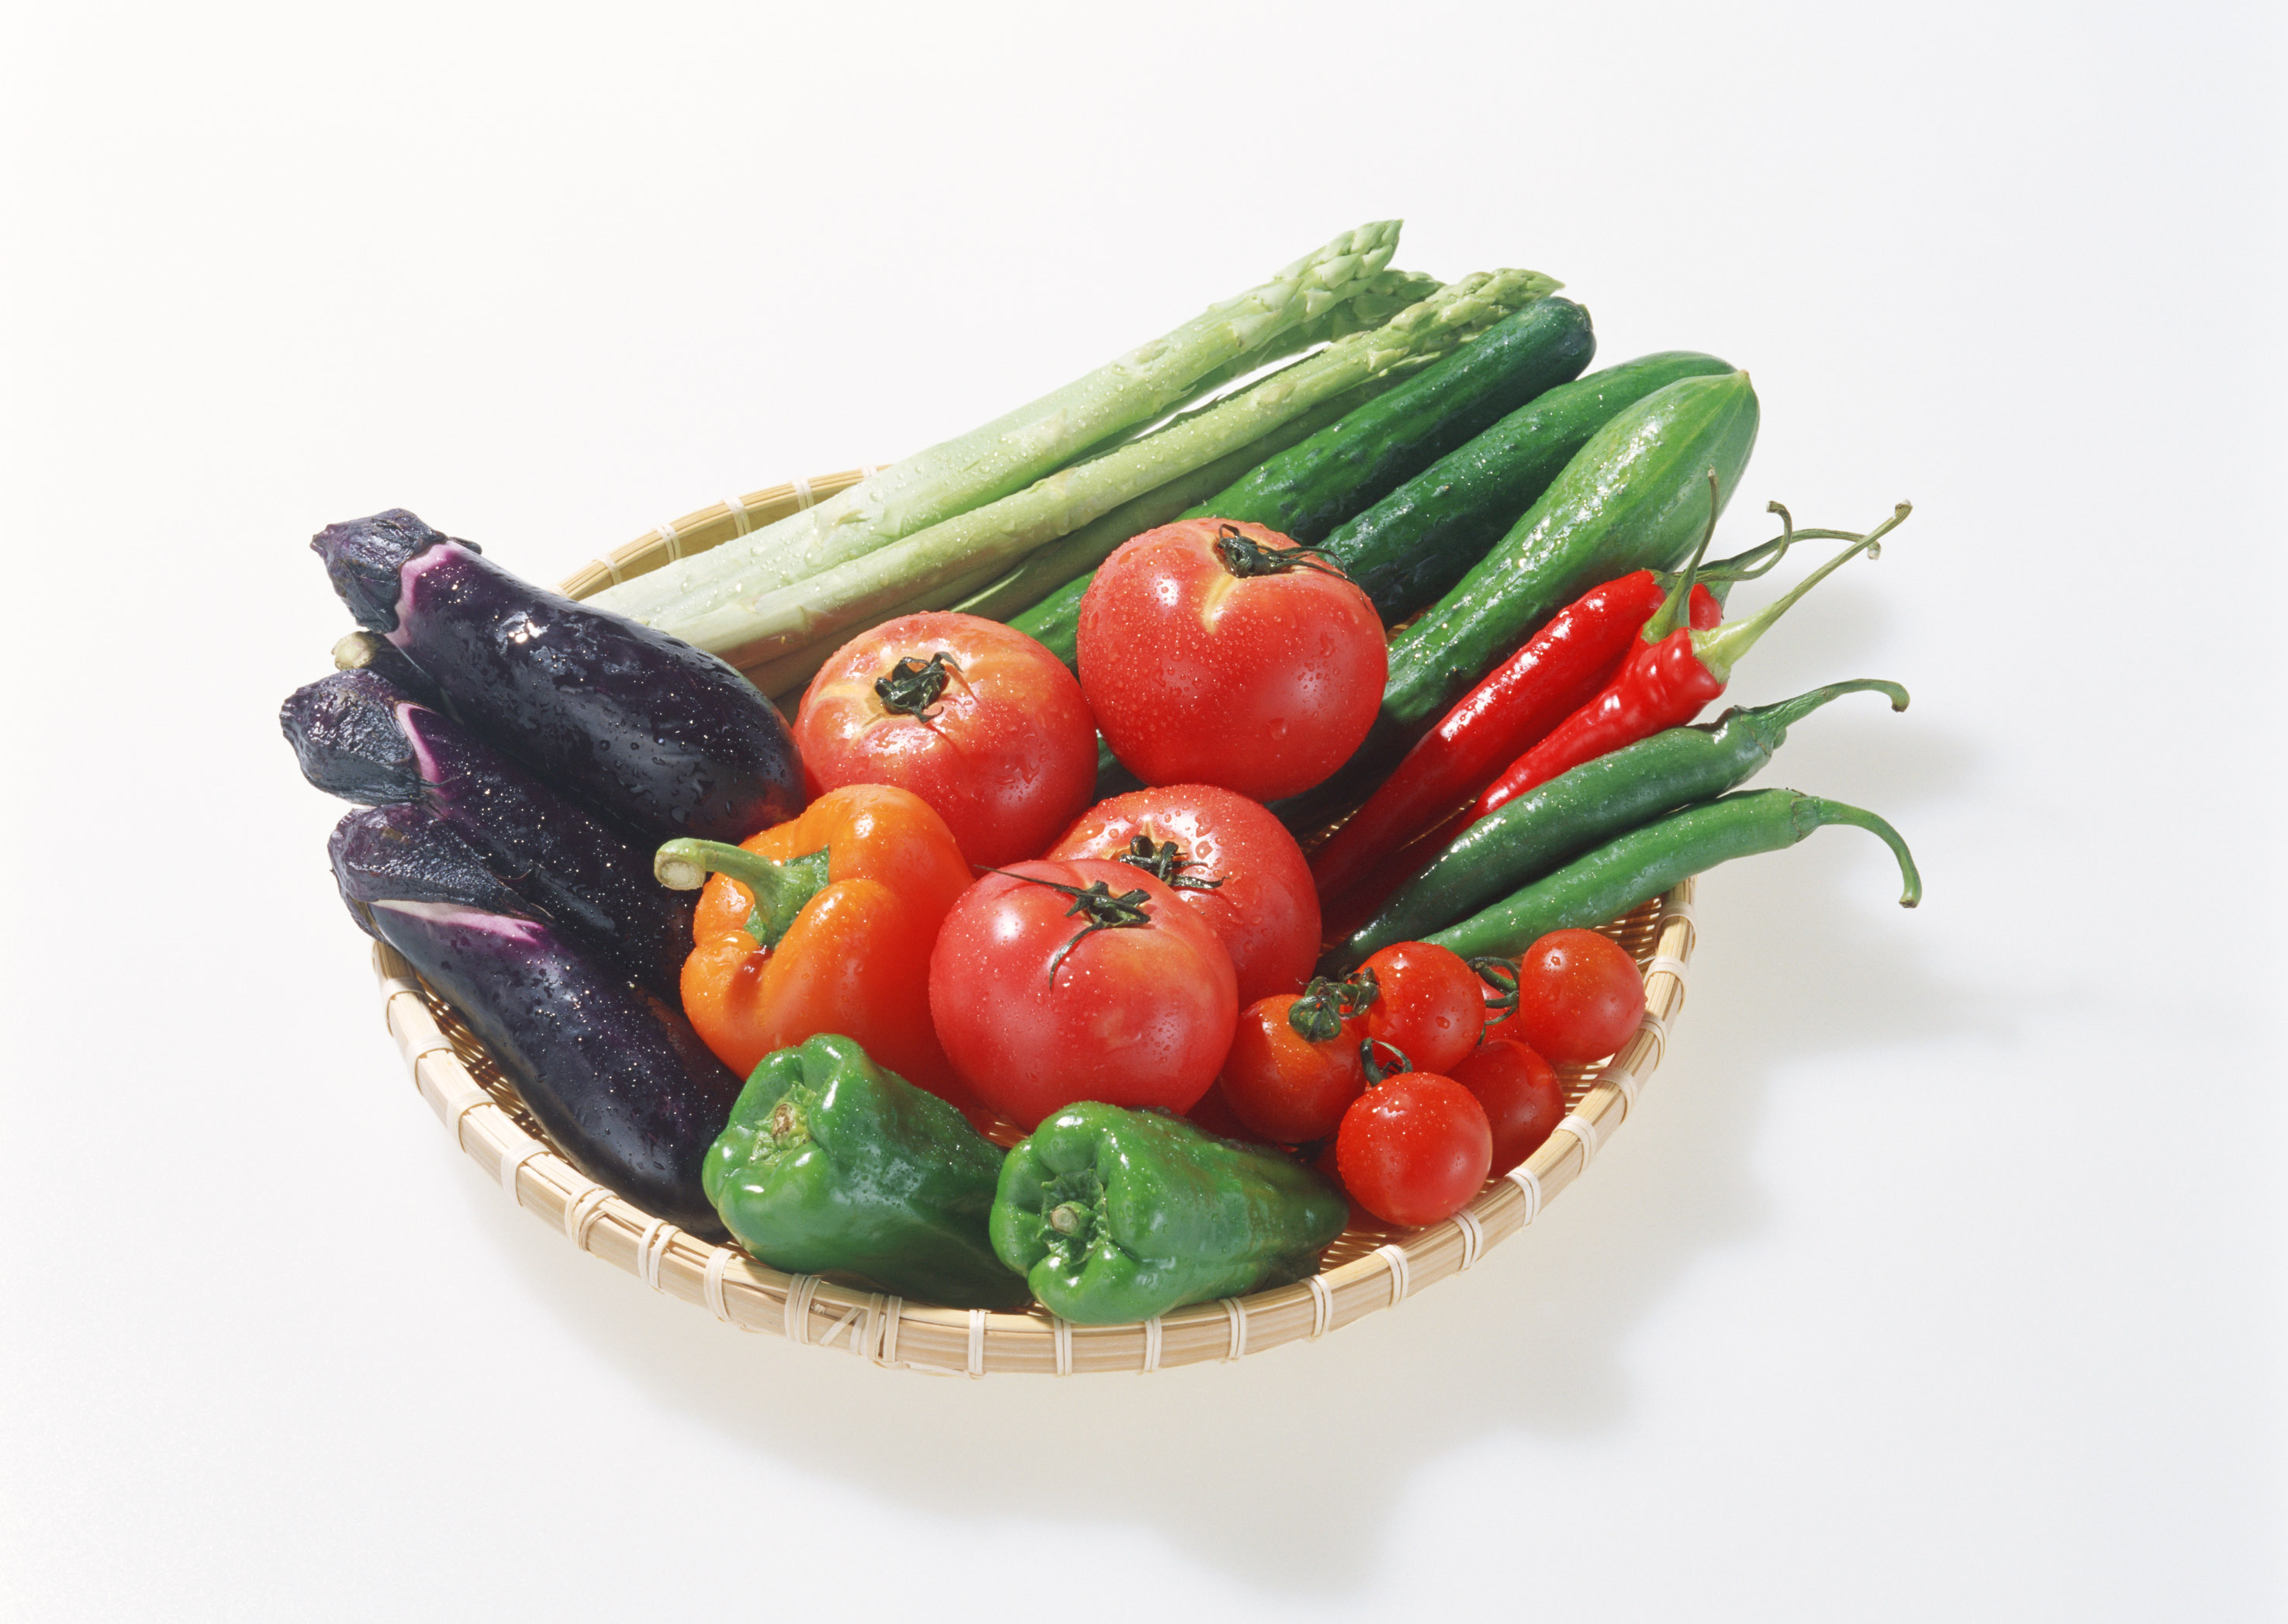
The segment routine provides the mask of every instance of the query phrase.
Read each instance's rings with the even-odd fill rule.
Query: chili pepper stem
[[[1705,471],[1710,495],[1710,517],[1696,547],[1661,606],[1646,624],[1641,637],[1647,645],[1656,645],[1689,622],[1689,606],[1692,590],[1721,512],[1720,487],[1716,471],[1712,467]]]
[[[1819,567],[1780,598],[1745,621],[1723,625],[1705,632],[1696,630],[1689,633],[1693,648],[1704,666],[1719,683],[1728,682],[1733,667],[1791,606],[1828,575],[1863,551],[1871,557],[1879,556],[1881,539],[1911,513],[1911,503],[1899,503],[1892,517],[1869,533],[1855,538],[1853,544]]]
[[[1754,715],[1779,736],[1820,708],[1844,694],[1859,692],[1878,692],[1890,699],[1895,713],[1905,711],[1911,702],[1906,690],[1898,684],[1879,679],[1857,679],[1825,685],[1791,699],[1755,709]]]
[[[1880,837],[1891,849],[1902,870],[1904,887],[1900,901],[1903,907],[1914,908],[1921,900],[1922,886],[1918,868],[1903,837],[1887,820],[1863,809],[1815,796],[1798,795],[1798,812],[1809,811],[1815,820],[1813,827],[1844,825],[1865,828]]]

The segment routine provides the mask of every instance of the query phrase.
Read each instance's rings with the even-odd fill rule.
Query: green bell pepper
[[[1025,1301],[1025,1283],[997,1260],[987,1224],[1004,1153],[973,1129],[954,1107],[871,1061],[859,1043],[841,1035],[822,1034],[768,1055],[757,1066],[702,1166],[702,1186],[732,1234],[757,1259],[790,1272],[824,1274],[955,1308],[1012,1307]]]
[[[1274,1151],[1217,1138],[1180,1117],[1083,1102],[1056,1113],[1005,1157],[990,1215],[991,1242],[1002,1261],[1024,1274],[1036,1297],[1053,1312],[1077,1324],[1122,1323],[1148,1319],[1183,1304],[1285,1284],[1315,1272],[1319,1253],[1346,1228],[1347,1199],[1326,1181]]]

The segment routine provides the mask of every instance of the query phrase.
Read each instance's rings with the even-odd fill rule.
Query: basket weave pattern
[[[1352,1226],[1326,1252],[1319,1275],[1278,1289],[1189,1306],[1139,1325],[1072,1326],[1037,1306],[1018,1314],[943,1308],[772,1270],[736,1248],[709,1243],[638,1208],[584,1176],[552,1150],[483,1047],[393,949],[377,943],[373,955],[387,1023],[419,1089],[460,1146],[521,1207],[561,1230],[572,1243],[735,1327],[862,1355],[873,1363],[938,1374],[1132,1372],[1241,1357],[1299,1340],[1314,1339],[1474,1264],[1490,1248],[1518,1232],[1583,1172],[1627,1115],[1664,1055],[1670,1024],[1681,1009],[1695,933],[1690,879],[1605,929],[1634,957],[1645,977],[1647,1009],[1638,1031],[1605,1066],[1566,1072],[1568,1116],[1525,1164],[1490,1185],[1455,1218],[1417,1231]],[[735,498],[674,521],[575,574],[561,589],[578,598],[798,511],[872,472],[860,469]]]

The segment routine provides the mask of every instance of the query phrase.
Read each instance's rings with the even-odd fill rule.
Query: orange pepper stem
[[[804,907],[829,883],[829,855],[827,847],[781,863],[725,843],[683,838],[663,844],[655,856],[655,877],[672,890],[695,890],[703,885],[711,873],[719,873],[747,889],[755,901],[745,928],[764,947],[775,947]]]

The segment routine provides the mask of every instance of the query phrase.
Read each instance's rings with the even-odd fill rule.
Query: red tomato
[[[1186,1114],[1188,1119],[1204,1130],[1220,1137],[1257,1144],[1273,1144],[1250,1129],[1232,1112],[1219,1085],[1212,1086]]]
[[[1558,1066],[1585,1065],[1615,1052],[1637,1027],[1646,1009],[1642,976],[1629,955],[1610,939],[1588,929],[1569,929],[1549,933],[1533,943],[1520,963],[1514,1035]]]
[[[929,967],[929,1005],[937,1034],[957,1073],[980,1100],[1029,1129],[1064,1105],[1082,1100],[1187,1112],[1212,1085],[1232,1038],[1238,1007],[1231,962],[1212,931],[1157,880],[1125,865],[1084,860],[1026,862],[981,878],[957,899],[939,934]],[[1105,891],[1090,913],[1075,915],[1076,895],[1101,883]],[[1095,929],[1098,919],[1127,921]]]
[[[971,863],[991,867],[1037,855],[1089,804],[1096,773],[1096,728],[1077,683],[1053,654],[1023,634],[995,622],[954,613],[925,613],[894,619],[845,645],[822,667],[805,693],[793,726],[811,797],[849,783],[888,783],[913,791],[941,814]]]
[[[1350,757],[1376,717],[1386,675],[1386,647],[1378,618],[1364,592],[1331,566],[1294,559],[1295,543],[1260,525],[1204,519],[1173,523],[1130,539],[1101,566],[1082,602],[1077,626],[1077,662],[1087,700],[1115,755],[1148,784],[1210,783],[1264,801],[1296,794],[1316,784]]]
[[[1337,1139],[1336,1158],[1342,1183],[1355,1202],[1386,1223],[1418,1227],[1449,1218],[1474,1198],[1488,1176],[1492,1157],[1491,1134],[1485,1112],[1470,1091],[1447,1077],[1416,1071],[1392,1076],[1362,1094],[1343,1116]]]
[[[1319,1009],[1293,994],[1278,994],[1256,1002],[1243,1011],[1219,1080],[1219,1092],[1236,1118],[1257,1135],[1276,1143],[1295,1145],[1333,1133],[1365,1085],[1356,1023],[1339,1020],[1331,1008]],[[1331,1034],[1315,1040],[1297,1026],[1293,1013],[1299,1002],[1305,1005],[1302,1019],[1307,1028],[1315,1014]]]
[[[1478,1046],[1485,1028],[1485,1002],[1481,978],[1460,956],[1443,947],[1424,942],[1402,942],[1379,949],[1362,963],[1359,974],[1372,970],[1378,991],[1366,1012],[1366,1034],[1402,1052],[1412,1069],[1442,1075]]]
[[[1508,1038],[1492,1038],[1450,1071],[1450,1077],[1477,1097],[1488,1118],[1492,1137],[1491,1174],[1503,1175],[1521,1163],[1547,1139],[1566,1112],[1562,1081],[1550,1062],[1524,1044]]]
[[[1212,928],[1233,959],[1243,1007],[1274,994],[1297,992],[1308,978],[1320,946],[1320,907],[1307,861],[1291,834],[1260,804],[1227,790],[1205,785],[1184,785],[1118,795],[1088,810],[1046,853],[1050,859],[1098,858],[1136,865],[1165,883]]]

